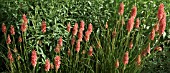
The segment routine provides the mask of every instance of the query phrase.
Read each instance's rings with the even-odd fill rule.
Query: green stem
[[[96,73],[98,73],[98,50],[96,53],[97,58],[96,56]]]
[[[126,70],[126,65],[124,65],[122,72],[123,73],[124,73],[125,68]]]
[[[16,47],[15,43],[15,39],[13,35],[12,34],[13,40],[13,47]]]
[[[35,66],[33,69],[33,73],[35,73]]]
[[[21,54],[23,54],[22,51],[22,46],[20,42],[20,48]]]
[[[10,61],[11,73],[14,73],[12,65],[12,62]]]
[[[56,73],[59,71],[57,70],[55,70]]]

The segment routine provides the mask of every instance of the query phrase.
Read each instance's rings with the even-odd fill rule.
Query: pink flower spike
[[[124,2],[120,3],[119,8],[119,15],[121,15],[122,16],[124,12],[124,3],[122,3]]]
[[[140,22],[139,18],[137,18],[136,21],[135,28],[139,28]]]
[[[3,22],[2,27],[2,31],[5,35],[6,31],[6,26]]]
[[[6,41],[6,44],[11,44],[11,41],[9,33]]]
[[[15,30],[13,25],[10,26],[10,31],[11,35],[15,35]]]
[[[155,34],[155,29],[153,28],[150,34],[150,38],[149,36],[150,40],[154,40]]]
[[[75,42],[75,37],[73,36],[71,40],[71,45],[73,46]]]
[[[12,51],[11,53],[10,49],[8,49],[8,58],[10,61],[11,62],[15,61],[14,60],[12,55]]]
[[[80,41],[77,41],[76,47],[75,51],[76,49],[76,52],[79,52],[80,50]]]
[[[25,24],[21,24],[21,31],[24,32],[26,31],[27,27],[27,25]]]
[[[131,17],[136,18],[137,12],[137,7],[135,6],[134,5],[131,11]]]
[[[141,63],[141,55],[138,55],[137,59],[136,60],[138,67]]]
[[[154,25],[155,32],[158,32],[159,30],[159,25],[157,24]]]
[[[79,30],[78,35],[78,40],[82,41],[83,35],[83,30]]]
[[[128,54],[129,56],[129,52],[127,50],[126,53],[124,55],[123,59],[123,63],[124,65],[128,64],[129,58]]]
[[[22,18],[24,22],[23,23],[23,24],[27,25],[28,21],[28,20],[25,14],[23,14]]]
[[[120,60],[116,59],[115,66],[117,69],[119,66],[119,61]]]
[[[72,35],[75,36],[77,34],[78,30],[78,23],[75,23],[75,24],[72,31]]]
[[[88,31],[91,33],[93,29],[93,27],[91,23],[88,25]]]
[[[45,64],[45,71],[49,71],[50,67],[50,60],[48,59],[46,59]]]
[[[164,32],[166,28],[166,13],[164,13],[163,18],[160,20],[159,25],[159,35],[162,35]]]
[[[162,2],[159,6],[157,16],[159,22],[163,17],[164,13],[164,4]]]
[[[60,47],[58,43],[54,51],[57,53],[61,52],[60,51]]]
[[[35,50],[32,51],[31,62],[33,67],[35,67],[37,63],[37,54]]]
[[[18,41],[20,44],[22,41],[22,40],[21,36],[19,36]]]
[[[58,41],[59,46],[62,46],[63,44],[63,40],[61,35]]]
[[[42,21],[41,28],[42,33],[45,33],[46,31],[46,22],[44,21]]]
[[[60,60],[60,56],[56,56],[54,59],[54,62],[56,70],[57,70],[57,72],[60,67],[61,61]]]
[[[133,47],[133,41],[130,41],[129,48],[132,49]]]
[[[88,53],[89,56],[93,56],[93,49],[91,45],[88,52]]]
[[[131,33],[132,28],[133,30],[134,24],[134,18],[132,16],[128,21],[128,23],[126,27],[129,33],[130,31]]]
[[[90,31],[87,30],[85,33],[85,37],[84,38],[86,42],[89,41],[90,37],[90,33],[91,35]]]
[[[71,28],[70,21],[67,25],[67,31],[70,32]]]
[[[80,30],[83,30],[84,31],[85,22],[82,20],[80,22]]]

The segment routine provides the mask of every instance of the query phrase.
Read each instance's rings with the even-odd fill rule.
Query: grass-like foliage
[[[17,73],[15,72],[24,73],[42,73],[46,72],[67,73],[140,73],[145,65],[148,64],[148,60],[154,57],[163,50],[161,45],[164,41],[161,37],[165,38],[166,32],[166,17],[169,13],[167,12],[165,7],[163,3],[157,4],[156,12],[147,14],[150,10],[146,11],[148,6],[145,6],[145,2],[141,3],[141,1],[138,2],[135,0],[134,3],[130,2],[104,1],[100,0],[88,1],[74,1],[68,0],[62,1],[62,0],[57,3],[53,0],[48,0],[53,2],[43,1],[44,2],[32,1],[22,2],[15,1],[16,4],[20,4],[18,11],[17,10],[15,15],[15,8],[13,13],[7,15],[12,17],[4,18],[4,20],[11,20],[11,22],[4,21],[2,24],[3,42],[4,44],[2,45],[3,49],[0,53],[3,60],[5,66],[6,72]],[[11,25],[6,25],[10,23],[15,23]],[[146,9],[141,7],[143,5]],[[56,10],[54,6],[58,7]],[[22,14],[18,14],[18,12]],[[152,3],[152,1],[149,2]]]

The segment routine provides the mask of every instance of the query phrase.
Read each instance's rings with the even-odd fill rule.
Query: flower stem
[[[33,69],[33,73],[35,73],[35,66]]]
[[[12,62],[10,61],[11,73],[15,73],[13,71]]]

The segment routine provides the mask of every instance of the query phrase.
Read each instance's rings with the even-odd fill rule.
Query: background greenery
[[[44,39],[44,37],[48,37],[45,39],[49,39],[57,35],[59,37],[50,40],[57,40],[60,36],[64,36],[64,39],[65,42],[68,39],[65,36],[69,36],[65,29],[67,27],[65,27],[68,22],[71,22],[71,25],[74,25],[75,22],[80,22],[78,21],[83,20],[87,23],[88,23],[92,22],[94,29],[94,31],[97,31],[98,26],[99,27],[101,28],[105,26],[105,22],[107,21],[111,24],[109,24],[109,28],[111,28],[116,24],[119,17],[118,16],[118,10],[119,4],[120,2],[124,2],[125,6],[125,10],[124,14],[125,20],[128,20],[130,11],[133,5],[136,5],[138,9],[137,17],[140,17],[141,23],[140,27],[147,27],[154,26],[154,25],[156,21],[156,16],[159,4],[162,3],[165,5],[165,10],[167,14],[167,26],[165,32],[165,33],[161,39],[163,41],[162,45],[163,49],[163,52],[161,52],[156,56],[148,60],[148,64],[146,64],[143,70],[144,73],[149,72],[159,72],[157,73],[164,72],[170,72],[170,67],[168,67],[170,64],[170,49],[170,28],[170,24],[169,26],[170,20],[170,5],[170,1],[168,0],[135,0],[129,1],[131,0],[37,0],[39,1],[34,0],[30,0],[26,1],[22,0],[14,1],[6,1],[0,0],[0,24],[5,23],[7,27],[8,30],[11,24],[16,26],[18,26],[14,29],[19,30],[20,27],[22,14],[26,14],[28,19],[32,21],[29,21],[29,26],[35,25],[36,26],[40,26],[42,20],[46,20],[47,24],[47,32],[54,32],[54,33],[50,33],[45,36],[41,35],[41,33],[37,32],[42,30],[39,28],[31,27],[29,31],[26,33],[34,34],[38,34],[36,35],[26,35],[30,37],[35,37],[39,38],[36,40]],[[1,36],[0,37],[0,51],[2,51],[6,52],[7,50],[8,49],[4,48],[5,40],[3,40],[4,36],[3,36],[2,32],[0,32]],[[0,63],[1,67],[0,70],[3,71],[3,60],[2,58]],[[50,41],[46,41],[47,48],[53,49],[48,45],[52,42]],[[35,45],[30,45],[30,48],[34,48]],[[16,32],[17,36],[18,36],[22,33]],[[54,42],[54,43],[53,47],[58,42]],[[149,31],[144,32],[148,34]],[[29,39],[30,41],[34,39]],[[49,28],[49,27],[53,27],[54,28]],[[32,30],[35,29],[37,30]],[[51,37],[50,34],[52,35]]]

